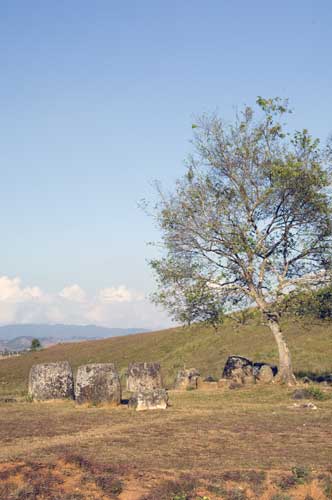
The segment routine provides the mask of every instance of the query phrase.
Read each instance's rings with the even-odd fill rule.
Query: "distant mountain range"
[[[9,350],[22,350],[30,348],[32,338],[38,338],[44,347],[61,342],[72,342],[93,339],[105,338],[119,336],[148,332],[149,330],[141,328],[110,328],[93,325],[70,325],[58,324],[54,325],[44,324],[13,324],[11,325],[0,326],[0,351]]]

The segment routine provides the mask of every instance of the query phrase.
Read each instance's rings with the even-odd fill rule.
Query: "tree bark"
[[[279,357],[279,368],[277,378],[277,380],[281,383],[289,385],[296,385],[296,379],[292,367],[291,356],[287,345],[285,340],[279,323],[279,319],[277,314],[269,313],[264,313],[267,319],[267,323],[274,336],[276,342],[278,347]]]

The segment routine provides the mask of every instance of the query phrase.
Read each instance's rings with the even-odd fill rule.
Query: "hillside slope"
[[[247,325],[235,327],[234,323],[228,319],[217,334],[209,328],[196,325],[189,328],[180,327],[162,331],[79,343],[59,344],[35,353],[29,353],[19,357],[0,360],[0,394],[22,394],[26,392],[29,369],[35,363],[68,360],[75,370],[80,364],[99,362],[115,362],[123,376],[129,363],[135,361],[157,361],[161,363],[166,384],[171,384],[177,370],[185,365],[189,367],[193,366],[199,369],[203,375],[220,376],[227,356],[231,354],[240,354],[256,361],[263,361],[277,363],[277,352],[271,332],[255,319]],[[306,321],[301,322],[297,321],[289,321],[283,327],[290,346],[295,371],[321,373],[332,372],[332,322]]]

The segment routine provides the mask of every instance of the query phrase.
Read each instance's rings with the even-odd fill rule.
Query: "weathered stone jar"
[[[136,411],[151,410],[155,410],[166,409],[168,406],[168,392],[164,389],[156,389],[152,390],[146,390],[138,392],[133,394],[129,400],[129,407],[138,410]]]
[[[105,403],[117,405],[121,403],[121,387],[119,375],[113,363],[101,363],[97,364],[89,364],[78,367],[75,388],[75,399],[80,404],[85,403],[96,404],[96,405]]]
[[[181,390],[192,389],[197,389],[198,384],[198,380],[200,375],[199,371],[195,368],[191,368],[189,369],[183,369],[178,372],[174,385],[175,389]]]
[[[133,363],[129,365],[127,373],[127,387],[128,391],[133,392],[138,392],[146,390],[152,390],[162,388],[163,386],[160,368],[160,363]]]
[[[61,362],[46,363],[33,365],[30,371],[29,378],[29,385],[28,390],[29,396],[38,401],[57,399],[74,399],[74,385],[72,369],[68,361],[59,361]]]

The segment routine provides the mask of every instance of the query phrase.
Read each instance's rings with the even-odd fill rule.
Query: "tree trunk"
[[[268,325],[272,332],[276,341],[278,347],[279,357],[279,369],[277,377],[277,380],[282,383],[289,385],[296,385],[296,379],[293,372],[291,360],[291,356],[279,324],[279,319],[277,314],[269,313],[265,313],[267,320]]]

